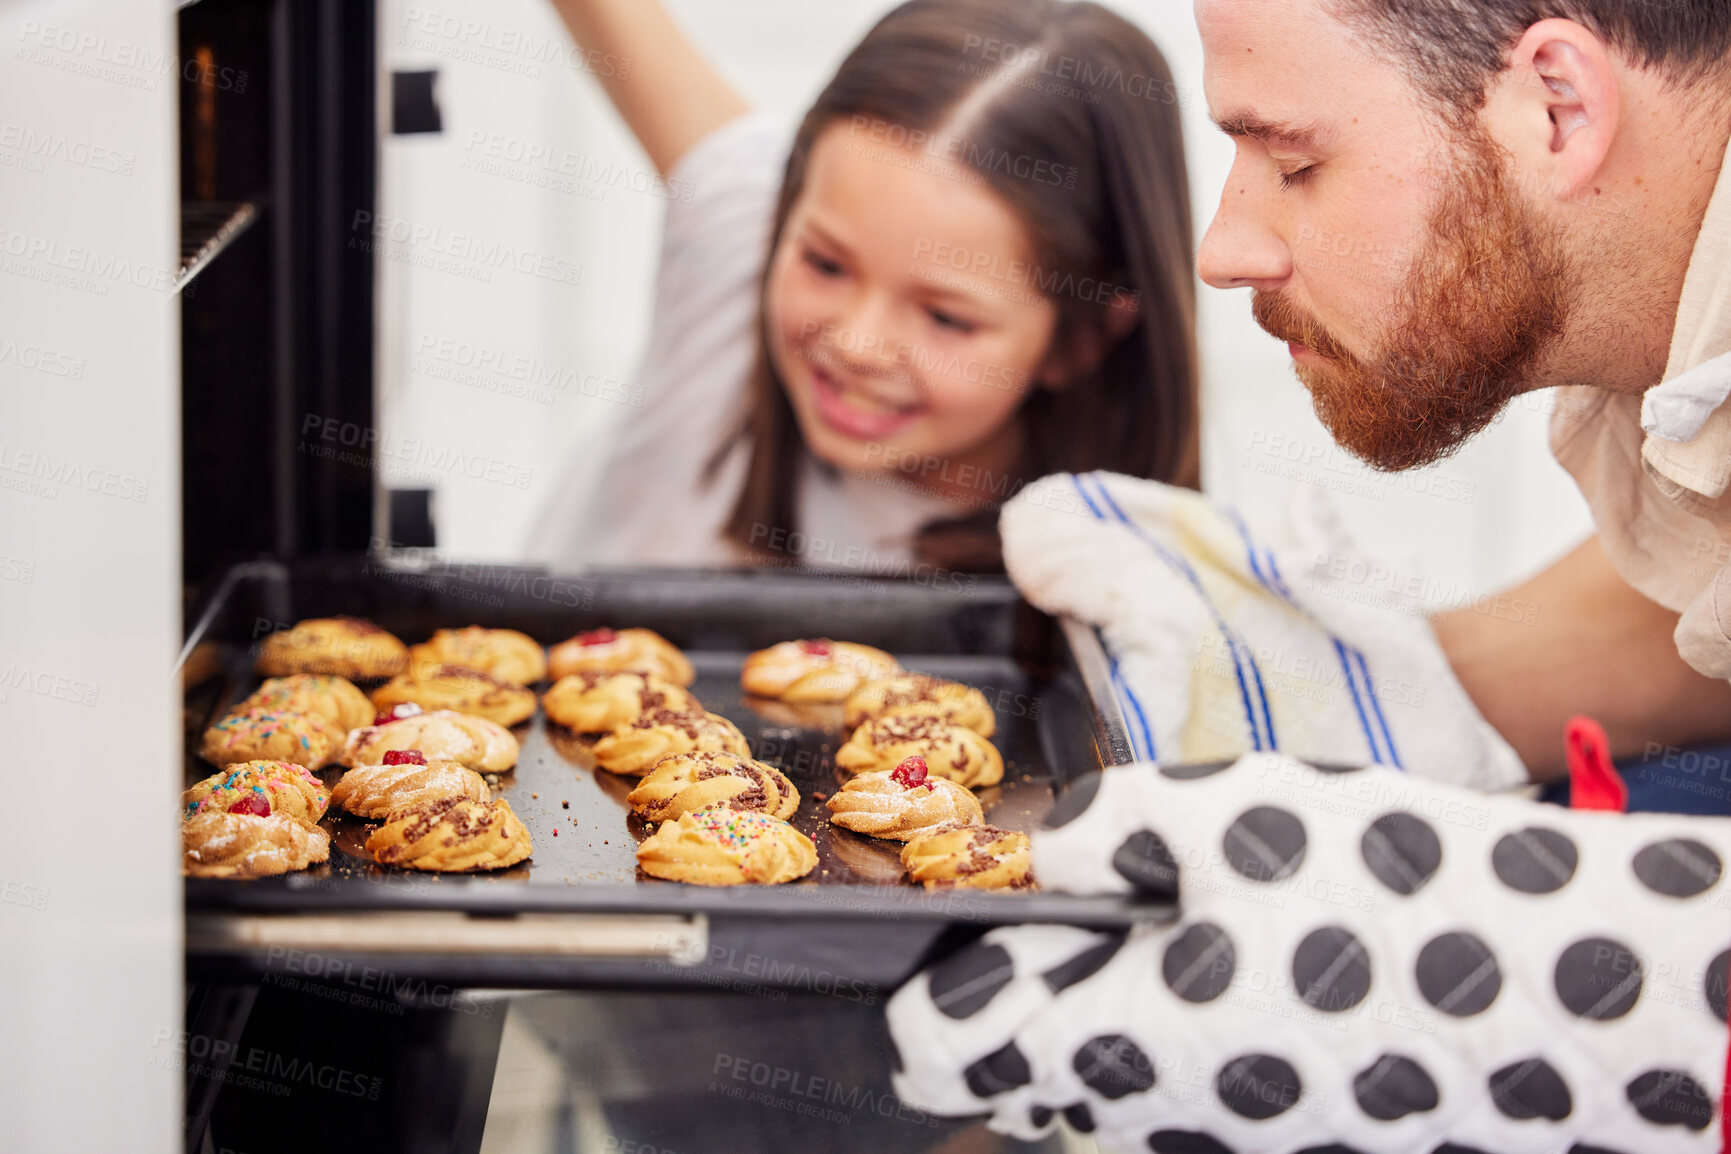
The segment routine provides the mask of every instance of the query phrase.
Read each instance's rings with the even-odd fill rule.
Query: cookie
[[[697,885],[782,884],[808,875],[817,866],[817,853],[811,840],[780,818],[716,806],[666,822],[637,848],[637,861],[645,873],[655,877]]]
[[[486,802],[464,797],[449,797],[390,812],[384,825],[370,834],[364,846],[378,864],[435,872],[472,872],[505,868],[528,859],[533,854],[529,833],[504,799]]]
[[[581,633],[552,647],[548,655],[549,675],[556,679],[579,673],[639,672],[655,675],[681,686],[690,686],[695,679],[695,669],[680,650],[654,631],[638,628],[621,629],[599,628]]]
[[[909,758],[894,771],[863,773],[852,778],[826,802],[832,824],[874,837],[905,842],[944,827],[982,825],[984,818],[980,802],[968,789],[952,781],[929,774],[921,758]]]
[[[295,674],[265,680],[256,691],[229,711],[236,714],[257,708],[282,712],[316,713],[342,733],[370,723],[375,711],[365,693],[345,678],[328,674]]]
[[[203,734],[200,757],[220,767],[256,760],[285,761],[315,770],[327,765],[343,744],[343,734],[318,714],[258,709],[229,714]]]
[[[330,804],[331,794],[318,778],[301,765],[276,760],[253,760],[233,765],[197,783],[182,794],[183,816],[189,819],[198,813],[211,811],[249,813],[258,816],[281,814],[309,825],[317,825]]]
[[[265,676],[283,676],[301,673],[323,673],[351,679],[374,680],[393,676],[407,666],[408,650],[398,638],[366,620],[350,617],[304,619],[289,629],[270,634],[262,644],[254,667]]]
[[[522,687],[546,677],[546,661],[541,646],[527,635],[515,630],[470,626],[462,628],[438,630],[431,638],[410,648],[408,673],[419,678],[434,677],[443,666],[455,666],[481,673],[498,680]]]
[[[196,814],[183,824],[183,874],[188,877],[253,878],[277,875],[329,860],[329,835],[325,830],[278,812],[266,815],[210,809]]]
[[[851,731],[873,718],[899,714],[933,716],[967,728],[986,738],[992,737],[996,729],[994,712],[983,692],[963,684],[918,673],[904,673],[864,684],[847,698],[844,717],[845,726]]]
[[[1031,843],[1027,834],[984,825],[950,827],[921,835],[911,840],[902,848],[901,859],[912,880],[921,883],[928,889],[962,887],[992,890],[1030,888],[1035,884],[1031,871]]]
[[[799,805],[799,794],[790,780],[775,767],[730,753],[690,753],[662,758],[626,798],[630,808],[647,822],[662,822],[715,805],[764,813],[783,819],[791,817]]]
[[[476,670],[456,665],[415,667],[393,679],[372,693],[372,703],[379,711],[388,712],[400,704],[413,703],[428,711],[449,710],[485,718],[505,726],[515,725],[533,716],[536,706],[535,693],[521,685],[500,679]]]
[[[331,791],[331,803],[361,818],[380,819],[395,810],[410,808],[446,798],[461,797],[480,802],[490,801],[491,793],[479,773],[454,762],[442,761],[430,763],[407,760],[419,754],[415,751],[404,751],[396,763],[359,767],[348,770]]]
[[[660,709],[683,711],[702,711],[702,703],[683,686],[658,675],[627,671],[614,673],[593,671],[569,674],[557,680],[542,698],[549,720],[579,732],[604,733],[632,723],[645,712]]]
[[[661,759],[672,755],[702,752],[730,753],[749,758],[750,750],[744,735],[727,719],[701,710],[656,709],[643,714],[631,723],[597,740],[592,752],[597,764],[610,772],[642,776]]]
[[[351,731],[337,759],[340,764],[351,767],[384,764],[386,753],[416,750],[429,762],[450,761],[481,772],[502,772],[516,764],[520,744],[507,728],[486,719],[444,709],[415,715]]]
[[[864,722],[836,753],[836,765],[851,773],[893,770],[910,756],[921,756],[931,773],[971,788],[994,785],[1001,781],[1005,769],[1000,752],[977,732],[932,716],[893,715]]]
[[[865,683],[885,678],[899,672],[901,667],[889,653],[867,646],[824,639],[787,641],[748,655],[741,671],[741,686],[746,695],[810,703],[844,701]]]

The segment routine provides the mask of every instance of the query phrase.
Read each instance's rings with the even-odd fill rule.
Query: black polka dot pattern
[[[1085,1103],[1077,1103],[1065,1108],[1064,1116],[1069,1125],[1080,1133],[1091,1133],[1095,1128],[1095,1123],[1091,1112]]]
[[[1235,765],[1237,760],[1220,760],[1216,761],[1177,765],[1161,766],[1160,773],[1167,778],[1184,781],[1201,779],[1213,776]]]
[[[1574,943],[1563,951],[1555,967],[1554,984],[1556,992],[1564,1007],[1577,1016],[1592,1020],[1609,1020],[1622,1017],[1634,1008],[1641,994],[1644,980],[1643,968],[1638,957],[1622,943],[1606,938],[1589,938]]]
[[[1414,974],[1421,993],[1431,1005],[1443,1013],[1458,1017],[1467,1017],[1480,1013],[1494,1003],[1502,987],[1502,972],[1492,951],[1480,938],[1466,932],[1449,932],[1434,938],[1420,950]]]
[[[1167,987],[1182,1000],[1199,1004],[1215,1000],[1228,989],[1236,971],[1236,953],[1233,941],[1223,929],[1211,923],[1198,923],[1188,927],[1168,944],[1162,960],[1162,974]]]
[[[1361,1109],[1368,1117],[1385,1122],[1394,1121],[1412,1114],[1433,1111],[1439,1103],[1439,1093],[1434,1080],[1416,1061],[1400,1055],[1384,1054],[1373,1064],[1355,1076],[1353,1086],[1356,1099]]]
[[[1427,822],[1410,814],[1395,812],[1382,815],[1368,828],[1361,841],[1361,854],[1368,869],[1386,886],[1398,895],[1411,896],[1431,880],[1442,862],[1442,842]]]
[[[1058,829],[1077,819],[1089,809],[1098,794],[1104,774],[1096,771],[1085,774],[1071,782],[1056,799],[1043,820],[1046,829]]]
[[[1073,1056],[1072,1067],[1084,1084],[1104,1098],[1114,1100],[1150,1089],[1156,1080],[1153,1062],[1132,1040],[1122,1035],[1107,1035],[1090,1039]]]
[[[1145,894],[1174,898],[1178,896],[1178,866],[1170,850],[1159,836],[1150,830],[1140,830],[1130,835],[1113,854],[1112,868],[1137,890]]]
[[[1711,1091],[1680,1070],[1654,1070],[1640,1075],[1628,1084],[1625,1093],[1631,1105],[1647,1121],[1660,1126],[1678,1125],[1694,1131],[1704,1130],[1712,1120],[1714,1109]]]
[[[985,1007],[1014,977],[1013,961],[1007,951],[995,944],[980,942],[965,948],[934,966],[929,971],[929,995],[935,1006],[948,1017],[959,1020],[970,1017]]]
[[[1530,827],[1506,835],[1499,839],[1492,851],[1492,865],[1497,877],[1506,885],[1518,892],[1537,895],[1554,893],[1572,880],[1579,862],[1579,852],[1573,841],[1558,831],[1541,827]]]
[[[1489,1088],[1494,1105],[1505,1116],[1518,1121],[1544,1118],[1554,1122],[1567,1118],[1572,1112],[1572,1097],[1568,1087],[1558,1072],[1544,1060],[1537,1057],[1503,1067],[1490,1075]]]
[[[1254,1121],[1261,1121],[1280,1115],[1297,1103],[1302,1094],[1302,1084],[1294,1067],[1278,1057],[1264,1054],[1249,1054],[1226,1063],[1216,1076],[1216,1092],[1222,1104],[1234,1113]]]
[[[1576,1143],[1569,1148],[1567,1154],[1624,1154],[1624,1152],[1595,1145]]]
[[[1302,940],[1294,953],[1292,972],[1296,992],[1306,1005],[1326,1013],[1343,1012],[1359,1004],[1368,993],[1371,982],[1371,965],[1368,953],[1362,943],[1349,931],[1337,925],[1315,930]]]
[[[1304,824],[1294,815],[1279,808],[1263,806],[1247,810],[1227,830],[1223,839],[1224,856],[1233,869],[1251,881],[1276,882],[1289,877],[1302,862],[1307,846]]]
[[[1147,1139],[1147,1144],[1152,1154],[1236,1154],[1232,1149],[1217,1139],[1205,1133],[1193,1131],[1161,1130],[1150,1134]]]
[[[1446,1143],[1433,1150],[1430,1154],[1490,1154],[1478,1148],[1451,1143]]]
[[[1310,768],[1318,772],[1331,775],[1342,775],[1360,772],[1369,767],[1362,763],[1345,763],[1321,761],[1309,761],[1304,763]]]
[[[1012,1041],[967,1067],[964,1073],[966,1083],[972,1093],[981,1098],[988,1098],[1029,1084],[1033,1078],[1026,1058]]]
[[[1035,1105],[1029,1109],[1029,1121],[1034,1128],[1042,1128],[1049,1124],[1054,1116],[1054,1112],[1051,1108],[1041,1105]]]
[[[1697,896],[1716,884],[1722,873],[1722,864],[1717,854],[1703,843],[1690,839],[1670,839],[1649,845],[1637,853],[1633,861],[1634,873],[1641,883],[1654,892],[1668,897],[1687,898]]]
[[[1043,973],[1042,979],[1053,994],[1057,993],[1092,976],[1107,964],[1122,946],[1127,938],[1127,933],[1117,933]]]
[[[1703,989],[1710,1012],[1716,1021],[1725,1022],[1728,1018],[1728,992],[1731,988],[1731,949],[1720,951],[1709,963],[1703,979]]]
[[[1362,1152],[1353,1147],[1338,1143],[1332,1143],[1327,1145],[1307,1147],[1296,1154],[1362,1154]]]

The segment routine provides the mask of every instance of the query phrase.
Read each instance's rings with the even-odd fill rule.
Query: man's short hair
[[[1731,0],[1331,0],[1334,13],[1350,26],[1363,32],[1376,48],[1414,67],[1413,81],[1420,91],[1459,112],[1481,108],[1490,80],[1505,69],[1508,54],[1528,27],[1546,18],[1564,18],[1584,25],[1638,66],[1657,68],[1676,81],[1690,85],[1724,74],[1731,49]]]

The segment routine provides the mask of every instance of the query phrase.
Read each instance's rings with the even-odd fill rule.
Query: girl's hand
[[[598,78],[609,98],[662,176],[666,177],[688,149],[711,132],[747,111],[749,107],[700,53],[657,0],[551,0],[575,39],[584,50],[616,58],[621,66],[598,73]]]

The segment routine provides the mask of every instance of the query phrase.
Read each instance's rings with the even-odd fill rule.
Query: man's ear
[[[1580,23],[1564,19],[1547,19],[1530,26],[1512,50],[1508,67],[1489,84],[1482,121],[1494,141],[1510,152],[1516,174],[1527,184],[1528,195],[1544,199],[1564,199],[1595,195],[1591,182],[1600,172],[1616,138],[1622,119],[1621,65],[1603,40]]]
[[[1054,390],[1066,389],[1073,382],[1096,371],[1106,357],[1140,322],[1142,313],[1139,294],[1121,288],[1116,290],[1110,302],[1060,346],[1056,343],[1035,375],[1035,385]]]

